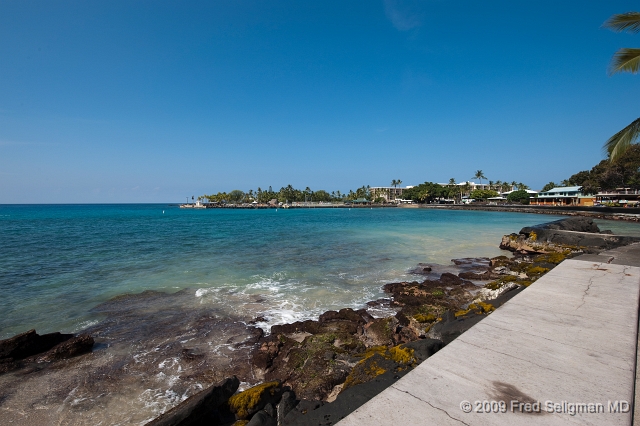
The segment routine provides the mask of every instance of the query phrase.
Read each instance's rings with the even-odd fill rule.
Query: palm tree
[[[472,178],[473,179],[477,179],[481,182],[479,183],[482,184],[482,179],[488,179],[484,175],[482,170],[477,170],[475,174]]]
[[[614,161],[618,158],[633,144],[637,142],[638,136],[640,136],[640,118],[637,119],[608,139],[603,148],[609,155],[610,161]],[[621,72],[629,72],[636,75],[640,70],[640,49],[636,48],[620,48],[614,55],[611,62],[609,73],[612,75]],[[617,14],[610,17],[603,25],[605,27],[617,32],[627,31],[632,33],[636,33],[640,31],[640,12],[629,12],[622,14]]]
[[[514,191],[517,186],[517,182],[513,181],[512,181],[510,185],[511,185],[511,189],[509,190]]]

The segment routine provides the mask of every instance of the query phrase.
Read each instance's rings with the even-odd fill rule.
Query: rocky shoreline
[[[453,259],[454,266],[420,263],[412,271],[417,280],[386,284],[383,290],[389,297],[369,302],[368,309],[384,308],[395,310],[395,315],[375,319],[367,309],[346,309],[325,312],[317,319],[272,326],[268,334],[250,324],[243,326],[236,322],[233,333],[226,335],[231,348],[226,357],[233,361],[223,364],[210,357],[205,346],[198,346],[197,342],[226,327],[211,313],[199,313],[188,321],[162,311],[150,317],[149,327],[153,328],[162,322],[178,322],[181,328],[190,330],[180,345],[171,343],[165,350],[193,366],[193,370],[180,372],[179,378],[193,388],[195,382],[218,382],[194,394],[147,424],[156,426],[213,424],[226,425],[283,425],[334,424],[400,378],[538,279],[565,259],[584,253],[590,253],[639,241],[639,238],[617,236],[598,229],[590,218],[572,217],[567,219],[524,228],[519,233],[504,236],[499,247],[513,252],[513,257],[475,258]],[[64,362],[82,362],[94,344],[92,336],[84,334],[78,336],[54,334],[39,336],[33,331],[0,342],[0,375],[11,371],[22,378],[34,371],[62,368]],[[128,312],[138,312],[141,299],[167,297],[160,293],[122,296],[99,307],[113,316],[104,323],[117,330],[119,320]],[[86,330],[98,339],[104,331],[104,326]],[[241,382],[254,386],[240,392]],[[150,346],[157,352],[161,345],[157,342]],[[243,355],[233,358],[233,347]],[[137,363],[143,376],[145,362]],[[94,380],[109,380],[96,374]],[[256,318],[253,323],[261,322],[265,318]],[[128,372],[133,367],[123,364]],[[229,377],[220,381],[222,373]]]

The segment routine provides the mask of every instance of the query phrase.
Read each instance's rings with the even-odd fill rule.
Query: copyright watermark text
[[[574,402],[564,401],[556,402],[548,400],[543,402],[539,401],[523,402],[516,400],[507,401],[486,400],[482,401],[462,401],[459,408],[466,413],[479,413],[483,414],[496,413],[505,413],[509,412],[518,413],[544,413],[567,414],[573,416],[580,414],[623,413],[628,413],[630,410],[630,405],[628,401],[623,400],[609,401],[606,403],[594,403]]]

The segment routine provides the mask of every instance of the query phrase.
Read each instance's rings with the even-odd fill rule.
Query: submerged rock
[[[17,361],[46,351],[63,342],[72,338],[74,334],[62,334],[58,332],[41,335],[38,335],[34,329],[25,332],[4,340],[0,340],[0,360],[6,360]]]
[[[71,334],[62,334],[58,332],[42,335],[38,335],[33,329],[10,338],[0,341],[0,374],[6,373],[31,366],[70,358],[90,352],[94,345],[94,339],[86,333],[75,337]],[[42,369],[39,365],[36,369]]]

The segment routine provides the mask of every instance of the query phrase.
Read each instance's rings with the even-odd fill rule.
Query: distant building
[[[403,198],[402,197],[403,190],[409,189],[414,187],[412,186],[407,186],[403,188],[401,187],[370,187],[369,190],[371,195],[371,199],[374,200],[381,197],[384,198],[388,202]]]
[[[615,203],[623,205],[635,205],[639,204],[640,200],[640,190],[636,189],[626,188],[617,188],[614,190],[603,190],[599,191],[596,195],[596,202],[601,203]]]
[[[573,205],[578,206],[593,206],[595,201],[595,197],[584,195],[581,191],[581,187],[577,186],[573,186],[571,187],[556,187],[547,191],[539,192],[537,197],[530,197],[530,205],[564,206],[569,206]]]

